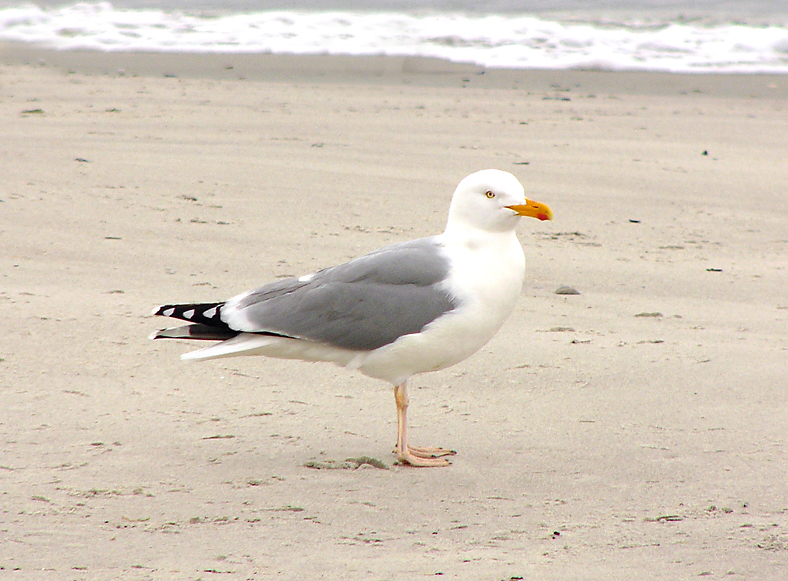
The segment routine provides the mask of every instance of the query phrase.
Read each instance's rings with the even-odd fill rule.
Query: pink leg
[[[409,403],[407,391],[407,381],[395,386],[395,399],[397,407],[398,431],[395,452],[397,458],[400,462],[419,467],[446,466],[451,462],[440,456],[455,455],[454,451],[441,448],[424,448],[410,447],[407,442],[407,410]]]

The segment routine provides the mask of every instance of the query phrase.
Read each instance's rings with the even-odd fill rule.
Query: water
[[[428,56],[498,68],[629,70],[685,72],[788,73],[788,2],[781,0],[758,0],[731,2],[708,0],[600,0],[593,3],[577,0],[494,0],[484,3],[484,12],[477,7],[482,3],[465,0],[443,0],[428,3],[405,0],[296,0],[288,2],[240,0],[208,1],[167,0],[158,2],[143,0],[119,0],[113,3],[16,2],[0,0],[0,40],[18,41],[65,50],[211,52]]]

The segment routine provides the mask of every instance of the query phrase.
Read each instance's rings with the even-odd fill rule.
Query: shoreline
[[[460,63],[425,57],[265,54],[253,53],[201,53],[64,51],[5,42],[0,44],[0,64],[54,67],[68,73],[139,77],[169,77],[218,80],[241,80],[271,82],[397,85],[550,91],[574,89],[591,93],[654,96],[696,93],[714,97],[747,98],[788,98],[788,75],[773,74],[683,73],[637,71],[603,71],[556,69],[490,69],[470,63]]]

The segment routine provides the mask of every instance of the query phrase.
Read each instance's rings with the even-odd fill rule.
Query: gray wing
[[[231,329],[243,332],[270,333],[310,340],[352,350],[373,350],[394,341],[402,335],[416,333],[440,316],[456,307],[456,302],[440,284],[448,276],[450,264],[439,243],[432,237],[390,246],[340,265],[322,270],[308,277],[292,278],[270,284],[230,300],[221,307],[221,318]]]

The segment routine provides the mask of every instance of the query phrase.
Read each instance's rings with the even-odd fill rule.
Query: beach
[[[1,571],[13,579],[652,579],[779,579],[788,577],[788,326],[788,76],[496,70],[419,58],[54,52],[9,45],[0,46],[1,187],[0,192],[0,318]],[[185,364],[178,359],[194,345],[147,339],[169,322],[149,314],[159,303],[222,300],[275,279],[312,272],[386,245],[442,232],[453,188],[467,174],[490,166],[514,173],[530,197],[551,206],[554,222],[526,221],[517,228],[529,265],[517,310],[494,339],[473,357],[447,370],[416,377],[411,393],[411,440],[458,450],[449,468],[418,469],[394,464],[395,406],[390,385],[333,366],[253,357]],[[580,294],[555,294],[564,285]]]

